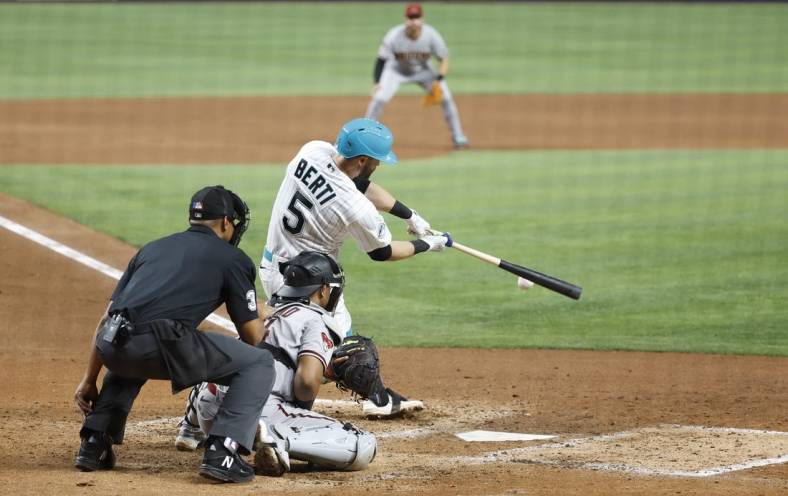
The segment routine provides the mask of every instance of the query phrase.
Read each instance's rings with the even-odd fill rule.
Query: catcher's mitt
[[[433,83],[430,92],[424,95],[421,100],[421,105],[424,107],[441,104],[443,97],[443,93],[440,81],[435,80]]]
[[[380,376],[380,370],[379,357],[376,345],[370,338],[358,335],[354,335],[346,338],[335,350],[332,357],[332,367],[337,387],[342,390],[350,390],[358,397],[370,400],[378,406],[385,406],[388,402],[388,396]],[[343,361],[337,363],[337,359],[348,357]]]

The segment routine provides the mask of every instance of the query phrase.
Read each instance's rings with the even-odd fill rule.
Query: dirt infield
[[[319,98],[315,97],[208,98],[0,101],[0,163],[180,164],[285,162],[308,140],[319,138],[333,141],[339,124],[364,112],[367,99],[356,97]],[[664,148],[788,148],[788,94],[697,94],[693,95],[475,95],[458,97],[458,103],[473,149],[637,149]],[[450,150],[450,135],[438,108],[420,109],[417,97],[402,96],[391,102],[382,118],[394,131],[397,152],[403,159],[444,154]]]
[[[78,442],[79,420],[70,398],[83,370],[89,337],[115,283],[112,279],[0,227],[0,368],[5,389],[0,407],[0,494],[240,494],[286,492],[290,494],[433,494],[438,495],[601,494],[788,494],[788,359],[744,356],[533,350],[383,349],[384,374],[393,386],[425,402],[427,410],[393,421],[363,420],[357,407],[341,402],[320,404],[318,408],[377,433],[380,451],[370,470],[354,473],[314,472],[301,467],[281,479],[258,478],[251,486],[212,486],[195,474],[201,456],[173,450],[174,418],[181,414],[184,396],[171,397],[167,383],[148,383],[132,412],[127,443],[119,448],[119,467],[111,473],[78,473],[72,465]],[[0,102],[0,161],[7,163],[249,163],[287,160],[302,141],[324,133],[329,140],[337,123],[350,116],[348,104],[363,109],[364,99],[293,99],[273,105],[269,99]],[[478,118],[466,124],[475,148],[570,148],[785,147],[788,143],[785,118],[788,102],[785,95],[714,95],[707,97],[567,96],[550,101],[520,97],[460,97],[460,111]],[[0,215],[117,268],[123,268],[135,249],[116,240],[0,193]],[[387,110],[404,158],[447,153],[449,139],[438,112],[427,113],[421,123],[409,123],[407,110],[415,110],[416,101],[405,98]],[[478,430],[554,435],[555,439],[523,442],[464,442],[454,434]],[[493,116],[489,106],[493,101],[519,105],[516,112]],[[323,399],[348,399],[328,386]],[[695,108],[676,124],[672,114]],[[557,116],[552,105],[573,110]],[[287,115],[302,115],[300,123],[282,118]],[[620,117],[598,120],[614,110]]]

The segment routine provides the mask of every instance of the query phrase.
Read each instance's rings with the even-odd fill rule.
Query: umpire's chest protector
[[[200,331],[188,328],[173,320],[163,319],[148,323],[157,340],[161,354],[169,372],[173,394],[199,383],[207,379],[209,370],[215,370],[231,362],[231,357],[221,350]]]

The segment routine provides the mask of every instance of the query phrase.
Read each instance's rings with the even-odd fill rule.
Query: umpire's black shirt
[[[129,263],[112,296],[112,303],[109,312],[124,310],[132,323],[143,323],[158,319],[171,319],[180,322],[187,327],[194,328],[222,303],[226,304],[233,323],[240,324],[258,317],[256,297],[254,284],[256,268],[251,259],[241,250],[218,237],[209,227],[194,224],[188,230],[153,241],[142,247]]]

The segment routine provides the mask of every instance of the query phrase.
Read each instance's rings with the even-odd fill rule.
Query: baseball
[[[518,277],[517,281],[517,285],[519,289],[523,290],[527,290],[534,286],[534,283],[531,281],[521,277]]]

